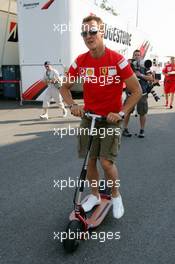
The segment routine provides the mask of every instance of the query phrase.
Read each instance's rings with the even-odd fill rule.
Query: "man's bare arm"
[[[59,90],[66,104],[69,105],[75,104],[74,100],[73,99],[71,94],[70,89],[73,85],[73,83],[69,83],[68,81],[66,82],[64,82],[61,87],[60,90]]]
[[[70,89],[73,85],[73,83],[68,80],[65,82],[63,82],[61,89],[60,87],[60,92],[65,102],[69,107],[70,105],[70,110],[73,115],[81,117],[82,115],[83,117],[83,110],[81,106],[77,105],[75,101],[73,100]]]
[[[126,102],[123,107],[122,112],[126,115],[130,112],[137,103],[141,97],[142,95],[142,90],[140,85],[135,74],[134,74],[129,78],[125,80],[125,81],[127,88],[127,89],[131,94],[128,98]],[[112,113],[112,112],[107,115],[107,120],[110,122],[115,122],[113,123],[120,121],[118,120],[122,120],[122,117],[117,113]]]
[[[129,78],[125,80],[125,81],[127,88],[127,89],[131,94],[127,99],[127,100],[123,107],[123,113],[124,111],[127,115],[130,112],[137,103],[141,97],[142,95],[142,90],[140,85],[135,74],[134,74]]]

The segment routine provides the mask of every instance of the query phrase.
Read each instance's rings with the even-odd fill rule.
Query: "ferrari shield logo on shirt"
[[[107,76],[113,76],[117,74],[116,66],[109,66],[107,67],[100,67],[100,75]]]
[[[100,75],[108,75],[108,67],[100,67]]]

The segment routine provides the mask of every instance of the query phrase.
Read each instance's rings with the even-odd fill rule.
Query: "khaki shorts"
[[[137,110],[138,114],[142,116],[146,114],[147,114],[148,110],[148,95],[146,94],[144,95],[142,95],[142,96],[138,103],[137,104]]]
[[[122,122],[120,122],[116,125],[117,124],[112,124],[102,121],[97,121],[95,127],[93,131],[93,135],[94,135],[91,147],[90,154],[90,158],[93,159],[102,157],[113,162],[115,162],[118,152],[120,148],[121,140],[121,126]],[[90,127],[91,123],[91,119],[85,118],[83,118],[80,124],[78,139],[78,153],[80,158],[84,158],[86,154],[89,136]]]
[[[146,94],[144,95],[142,95],[141,99],[139,101],[139,103],[138,101],[136,108],[137,106],[137,113],[142,116],[146,114],[147,114],[148,110],[148,100],[147,102],[148,98],[148,95]],[[131,113],[133,113],[135,109],[134,107],[130,112]],[[124,105],[127,100],[128,96],[127,96],[124,102]]]

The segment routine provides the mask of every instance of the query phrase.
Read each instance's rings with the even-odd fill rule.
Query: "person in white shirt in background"
[[[160,64],[161,63],[154,63],[152,67],[151,66],[151,71],[152,71],[154,75],[155,81],[157,84],[160,80],[161,81],[162,68]]]
[[[63,117],[66,117],[67,115],[67,111],[63,103],[63,100],[61,95],[57,86],[58,86],[60,82],[60,87],[61,85],[61,80],[59,76],[59,74],[56,69],[54,69],[49,61],[44,62],[44,66],[46,70],[43,81],[48,85],[43,102],[43,108],[44,112],[40,116],[41,119],[48,119],[48,107],[49,109],[51,99],[53,98],[56,103],[57,103],[58,107],[62,109],[63,111]]]

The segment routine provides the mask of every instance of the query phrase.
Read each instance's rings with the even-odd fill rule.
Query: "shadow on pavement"
[[[120,220],[113,219],[111,211],[97,231],[98,238],[81,242],[79,250],[72,255],[65,254],[59,240],[54,240],[54,232],[64,232],[68,221],[68,217],[73,207],[72,203],[74,188],[66,187],[62,189],[54,187],[54,180],[69,179],[67,178],[78,179],[82,164],[82,160],[77,159],[76,146],[76,137],[67,136],[62,139],[52,136],[50,132],[36,132],[37,138],[1,147],[0,152],[1,170],[0,183],[0,199],[1,205],[0,209],[1,243],[1,261],[5,264],[17,263],[28,264],[49,264],[58,262],[63,264],[84,263],[113,263],[130,264],[143,264],[174,263],[174,232],[175,226],[174,219],[175,215],[173,210],[175,201],[174,173],[175,169],[174,154],[175,139],[174,134],[175,128],[174,113],[169,113],[165,115],[158,114],[150,115],[146,131],[146,136],[142,141],[133,136],[129,139],[122,138],[122,147],[118,159],[118,164],[121,181],[121,187],[125,209],[125,216]],[[101,243],[99,235],[104,236],[109,232],[121,232],[121,240],[107,239]],[[130,125],[133,131],[138,129],[138,120],[132,118]]]

